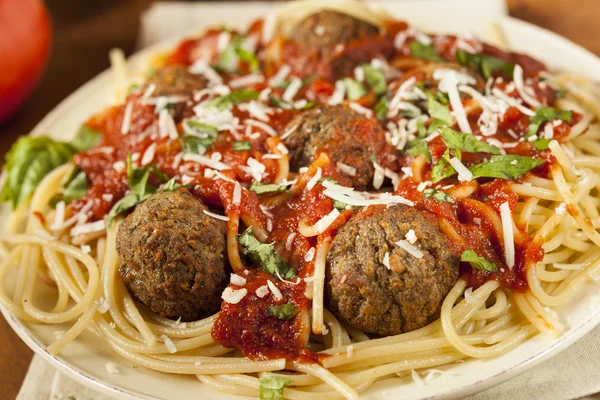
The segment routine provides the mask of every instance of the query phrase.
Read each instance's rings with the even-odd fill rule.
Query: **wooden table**
[[[46,0],[54,25],[54,41],[52,55],[44,78],[32,97],[17,116],[0,128],[0,154],[4,154],[19,135],[28,133],[38,121],[63,99],[88,80],[108,67],[107,53],[112,46],[122,48],[129,54],[134,50],[137,36],[139,15],[152,1],[148,0],[114,0],[92,1]],[[512,15],[556,32],[600,55],[600,26],[596,17],[600,11],[600,3],[596,0],[506,0]],[[12,331],[4,319],[0,318],[0,398],[13,400],[18,392],[33,354]]]

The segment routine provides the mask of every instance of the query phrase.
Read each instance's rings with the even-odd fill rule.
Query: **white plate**
[[[114,354],[109,347],[91,332],[85,332],[56,358],[50,355],[44,350],[55,338],[55,333],[68,327],[24,323],[10,315],[3,309],[3,314],[17,334],[39,355],[69,377],[100,392],[119,399],[180,399],[198,398],[219,400],[233,397],[207,390],[194,377],[163,374],[138,367]],[[559,313],[569,330],[557,340],[539,335],[496,359],[474,360],[452,366],[449,371],[454,378],[434,380],[426,386],[418,386],[409,379],[377,383],[363,395],[369,399],[397,398],[412,399],[462,397],[498,384],[549,358],[569,346],[600,323],[600,288],[591,285],[583,289],[581,294]],[[526,23],[505,17],[499,20],[511,49],[527,53],[544,61],[551,67],[587,74],[600,81],[600,60],[582,48],[559,36]],[[58,138],[68,139],[90,115],[111,103],[111,75],[107,70],[79,89],[65,100],[34,129],[34,134],[49,133]],[[480,0],[465,8],[465,2],[435,2],[435,6],[423,13],[423,7],[416,8],[408,7],[405,2],[386,2],[386,6],[396,17],[405,19],[422,29],[434,32],[470,33],[485,38],[488,20],[477,14]],[[241,22],[262,15],[273,4],[229,4],[207,7],[202,20],[198,21],[199,29],[223,19],[225,12],[230,21]],[[150,55],[160,49],[172,47],[178,40],[171,40],[144,50],[130,59],[132,69],[142,69]],[[108,361],[119,365],[120,375],[110,374],[105,370]],[[50,302],[53,295],[50,291],[46,295]]]

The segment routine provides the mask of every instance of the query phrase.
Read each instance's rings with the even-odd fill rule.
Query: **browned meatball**
[[[384,45],[373,46],[368,44],[368,39],[378,36],[379,28],[367,22],[339,12],[326,10],[310,15],[291,30],[289,38],[297,47],[297,53],[301,56],[296,60],[285,60],[291,64],[294,72],[306,75],[306,71],[315,74],[334,80],[340,77],[351,75],[355,67],[362,63],[369,62],[375,57],[388,54],[391,50]]]
[[[340,229],[333,241],[327,257],[327,270],[326,289],[329,300],[330,311],[343,321],[364,332],[384,336],[408,332],[425,326],[438,318],[443,300],[457,281],[459,273],[459,256],[454,252],[448,238],[439,230],[435,219],[430,219],[415,209],[401,204],[387,208],[381,207],[368,216],[358,214]],[[404,239],[411,228],[418,239],[414,244],[424,255],[418,259],[394,243]],[[389,270],[383,263],[389,257]]]
[[[156,87],[152,95],[155,96],[165,96],[182,95],[191,97],[194,91],[202,90],[207,87],[208,82],[203,75],[195,74],[190,73],[186,67],[178,65],[170,65],[158,69],[156,73],[147,80],[147,85],[154,84]]]
[[[305,49],[310,50],[317,48],[332,48],[339,44],[345,43],[351,40],[363,37],[378,35],[379,28],[366,22],[345,14],[334,11],[326,10],[311,15],[306,18],[297,25],[290,33],[290,38],[298,42],[300,46]]]
[[[338,162],[348,165],[356,169],[356,174],[349,177],[355,189],[364,190],[370,186],[373,179],[374,169],[370,156],[375,156],[378,160],[385,159],[389,162],[394,163],[396,157],[395,152],[386,144],[385,133],[376,121],[366,119],[360,114],[345,106],[321,106],[305,112],[295,117],[287,126],[285,131],[294,130],[284,141],[291,154],[290,164],[293,171],[310,164],[318,153],[322,151],[327,153],[334,165]]]
[[[136,208],[134,212],[125,218],[118,230],[116,247],[120,260],[119,272],[132,295],[159,315],[171,318],[181,318],[185,321],[196,320],[213,314],[219,311],[221,294],[227,285],[226,262],[226,224],[202,213],[208,208],[185,189],[177,191],[157,193]]]

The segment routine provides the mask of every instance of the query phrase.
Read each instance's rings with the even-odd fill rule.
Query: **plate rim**
[[[418,400],[450,398],[457,398],[480,392],[507,381],[555,356],[572,345],[600,324],[600,309],[575,328],[567,331],[542,350],[527,359],[500,371],[488,377],[476,380],[461,387],[453,388],[443,393],[430,396],[418,397]],[[125,400],[161,400],[160,398],[143,394],[96,378],[82,371],[68,361],[59,356],[54,356],[48,353],[46,349],[29,330],[28,323],[19,319],[0,304],[0,311],[13,330],[34,353],[39,356],[59,371],[77,382],[102,394]],[[44,128],[58,119],[81,100],[85,101],[86,94],[96,86],[100,86],[102,82],[111,72],[109,67],[89,80],[65,98],[38,122],[29,134],[34,136],[46,133]],[[498,21],[501,26],[505,23],[512,24],[547,37],[553,41],[561,42],[594,59],[600,64],[600,58],[582,46],[554,32],[525,21],[508,16],[496,16],[489,21]],[[204,29],[189,32],[169,38],[137,51],[127,59],[127,64],[130,68],[162,50],[171,47],[182,39],[203,31]]]

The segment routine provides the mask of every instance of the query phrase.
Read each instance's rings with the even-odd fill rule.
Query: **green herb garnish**
[[[450,195],[445,192],[444,191],[433,188],[429,188],[424,190],[424,199],[433,198],[436,202],[441,203],[446,202],[454,204],[454,199]]]
[[[244,232],[238,236],[238,242],[245,247],[251,260],[261,265],[264,271],[274,276],[284,279],[293,279],[296,275],[294,270],[288,266],[285,262],[276,252],[274,248],[274,243],[264,244],[258,241],[254,235],[251,226]]]
[[[234,141],[231,143],[234,151],[248,151],[252,149],[252,146],[250,142],[248,141]]]
[[[469,168],[473,175],[473,178],[495,178],[511,180],[515,180],[519,178],[527,172],[545,163],[545,161],[541,159],[531,158],[514,155],[494,155],[487,161],[483,163],[474,165]]]
[[[290,302],[283,305],[275,306],[269,306],[266,312],[266,316],[274,316],[281,320],[285,320],[286,321],[290,320],[297,314],[298,310],[294,303]]]
[[[478,256],[473,250],[469,249],[464,251],[461,255],[461,261],[470,263],[473,269],[484,271],[497,271],[497,266],[485,258]]]
[[[456,50],[456,61],[461,65],[468,67],[481,73],[484,78],[488,79],[493,76],[494,73],[499,72],[512,79],[515,64],[509,63],[491,55],[481,54],[473,54],[460,50]]]
[[[443,60],[437,53],[433,46],[431,45],[424,44],[418,41],[414,40],[409,43],[410,51],[411,55],[415,57],[424,59],[429,61],[438,62]]]
[[[293,382],[292,380],[278,376],[264,376],[260,378],[260,400],[279,400],[283,398],[283,388]]]

